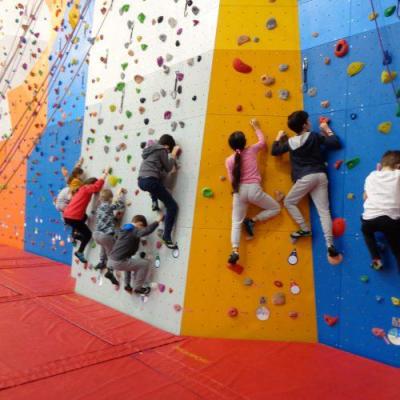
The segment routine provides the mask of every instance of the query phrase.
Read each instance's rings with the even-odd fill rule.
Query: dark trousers
[[[64,217],[64,221],[67,225],[72,227],[75,238],[81,241],[80,246],[78,250],[78,252],[83,253],[92,236],[92,232],[91,231],[85,223],[86,218],[83,220],[76,220],[65,218]]]
[[[153,199],[158,199],[164,204],[166,208],[165,225],[163,239],[168,241],[171,240],[171,234],[176,218],[178,210],[178,205],[174,199],[159,179],[152,177],[146,178],[139,178],[138,185],[141,190],[149,192]]]
[[[367,246],[372,258],[381,258],[377,242],[374,233],[379,232],[383,233],[397,261],[398,267],[400,272],[400,220],[394,220],[387,216],[383,216],[368,220],[362,219],[362,231]]]

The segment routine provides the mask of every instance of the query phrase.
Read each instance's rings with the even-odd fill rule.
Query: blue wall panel
[[[48,118],[53,114],[55,103],[62,107],[55,113],[29,160],[28,167],[26,209],[25,250],[69,264],[71,263],[71,245],[68,241],[70,230],[65,228],[60,215],[55,209],[52,198],[66,185],[60,168],[64,166],[71,170],[81,154],[81,142],[83,118],[85,107],[86,80],[88,67],[85,61],[77,76],[77,69],[83,60],[90,45],[91,31],[84,29],[84,25],[91,26],[93,7],[93,2],[83,17],[83,21],[79,33],[79,41],[72,46],[65,60],[62,64],[64,68],[57,77],[58,69],[54,69],[54,85],[48,96]],[[50,64],[52,66],[59,51],[64,47],[66,36],[72,29],[68,26],[64,26],[64,32],[60,32],[51,56]],[[64,21],[68,21],[68,15],[69,9],[67,9]],[[66,91],[67,95],[63,101],[60,100]],[[86,2],[81,2],[82,9]]]
[[[400,297],[400,276],[393,258],[387,249],[384,253],[385,270],[377,272],[369,267],[371,261],[360,230],[360,217],[363,207],[362,195],[365,178],[373,170],[386,150],[400,148],[400,120],[395,116],[397,105],[391,86],[382,84],[379,78],[383,69],[381,51],[375,26],[367,17],[371,10],[368,1],[355,0],[349,1],[312,0],[300,2],[303,56],[309,59],[309,86],[317,87],[317,95],[313,97],[305,95],[305,108],[311,115],[315,127],[319,115],[332,116],[332,126],[343,142],[345,149],[328,154],[331,208],[333,217],[342,217],[346,219],[347,229],[344,236],[336,240],[337,247],[344,253],[344,262],[338,266],[331,266],[326,260],[326,249],[318,216],[313,206],[311,212],[313,232],[313,248],[319,339],[323,343],[393,365],[400,366],[400,348],[372,335],[372,328],[382,328],[387,332],[392,326],[392,317],[400,317],[400,309],[392,304],[391,296]],[[374,0],[380,15],[378,20],[382,30],[383,43],[393,56],[392,69],[398,71],[400,67],[400,50],[395,39],[400,37],[400,23],[396,16],[384,19],[383,10],[394,2]],[[334,56],[333,50],[336,39],[349,35],[350,52],[346,57],[339,59]],[[360,157],[361,163],[351,171],[344,165],[337,171],[333,166],[337,159],[348,160],[354,157]],[[365,70],[353,77],[349,77],[346,72],[347,66],[354,61],[365,62]],[[391,121],[393,125],[392,131],[386,135],[378,132],[377,127],[382,121]],[[323,320],[324,314],[340,317],[338,324],[330,328]],[[327,100],[331,103],[328,110],[321,108],[321,100]],[[323,61],[326,56],[331,57],[331,65],[325,65]],[[369,282],[364,284],[359,278],[368,274]],[[316,39],[310,34],[317,30],[320,34]],[[347,193],[354,193],[355,199],[347,199]],[[381,303],[376,300],[377,296],[383,297]],[[357,119],[350,119],[353,113],[357,115]]]

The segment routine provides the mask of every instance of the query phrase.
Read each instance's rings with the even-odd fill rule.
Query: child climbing
[[[371,267],[378,270],[383,267],[375,235],[376,232],[382,232],[384,235],[396,259],[399,270],[400,272],[400,151],[387,151],[383,156],[381,162],[382,170],[370,173],[366,179],[364,189],[364,211],[362,215],[362,230],[364,238],[372,259]]]
[[[264,221],[279,214],[281,205],[270,196],[263,192],[261,185],[261,176],[257,164],[257,156],[260,151],[267,148],[264,135],[257,120],[253,118],[250,123],[259,139],[256,144],[246,147],[246,138],[244,132],[238,131],[231,134],[228,141],[230,147],[236,152],[228,157],[225,162],[230,182],[232,183],[233,193],[232,226],[231,236],[232,248],[232,252],[228,260],[229,264],[235,264],[239,259],[239,248],[242,223],[250,239],[254,236],[254,226],[259,221]],[[247,218],[246,215],[249,204],[253,204],[263,209],[259,214],[252,218]]]
[[[94,178],[90,178],[85,181],[83,186],[76,192],[71,201],[65,209],[63,215],[65,224],[71,226],[76,235],[75,238],[81,241],[79,249],[73,254],[83,263],[87,262],[84,255],[84,251],[92,236],[92,233],[85,222],[87,218],[86,213],[86,209],[91,200],[93,194],[100,192],[104,184],[104,182],[108,174],[109,169],[108,168],[100,179]]]
[[[119,285],[118,280],[113,276],[112,270],[132,272],[135,272],[135,286],[134,293],[139,294],[148,295],[152,289],[149,287],[151,270],[149,261],[145,258],[145,254],[136,255],[142,237],[149,235],[158,227],[159,223],[164,219],[161,214],[158,220],[148,225],[146,218],[142,215],[135,215],[132,220],[132,224],[125,224],[119,232],[115,243],[109,255],[107,266],[109,269],[105,275],[106,278],[110,279],[113,284]],[[129,282],[126,282],[125,290],[129,290]]]
[[[171,233],[174,226],[178,210],[178,206],[176,202],[164,185],[162,181],[165,173],[170,173],[176,166],[176,161],[180,148],[176,144],[174,139],[171,135],[165,134],[160,137],[158,143],[149,146],[144,149],[142,155],[143,160],[140,166],[138,184],[141,190],[149,192],[153,200],[161,200],[166,208],[165,225],[164,227],[163,240],[167,247],[171,249],[177,248],[177,244],[172,241]],[[170,158],[168,155],[170,152]]]
[[[296,136],[288,138],[284,131],[280,131],[272,147],[272,156],[279,156],[289,151],[292,170],[292,179],[295,183],[283,202],[293,220],[299,225],[299,230],[290,234],[293,240],[311,235],[311,231],[297,205],[306,195],[310,195],[319,214],[326,243],[329,261],[337,263],[341,256],[334,246],[333,239],[331,214],[329,209],[328,182],[326,167],[321,147],[328,149],[340,149],[341,145],[339,139],[330,128],[326,121],[320,123],[320,133],[313,132],[308,113],[304,111],[297,111],[288,116],[288,127],[295,132]]]
[[[70,175],[68,177],[68,171],[64,166],[62,169],[62,173],[66,179],[67,184],[70,189],[71,194],[74,195],[78,190],[84,183],[84,171],[82,167],[84,160],[83,158],[80,158],[78,162],[75,165]]]
[[[95,231],[93,234],[94,241],[101,247],[100,256],[100,262],[94,269],[105,269],[108,256],[114,244],[115,240],[114,236],[116,219],[114,212],[121,212],[125,207],[124,197],[127,192],[126,189],[121,188],[118,193],[118,196],[116,202],[112,203],[113,197],[113,192],[109,189],[103,189],[100,193],[100,203],[96,209],[96,224]]]

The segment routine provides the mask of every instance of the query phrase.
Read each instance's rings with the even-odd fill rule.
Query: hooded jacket
[[[176,164],[175,160],[168,157],[168,153],[167,149],[163,146],[159,144],[155,144],[148,147],[143,150],[142,155],[143,160],[140,167],[139,172],[139,178],[144,178],[153,177],[158,179],[162,179],[165,174],[170,172]]]
[[[109,259],[116,261],[121,261],[131,257],[136,253],[139,247],[140,242],[140,238],[149,235],[157,228],[159,224],[158,222],[155,222],[142,229],[138,229],[132,224],[125,224],[119,232],[115,243],[112,250],[109,255]]]

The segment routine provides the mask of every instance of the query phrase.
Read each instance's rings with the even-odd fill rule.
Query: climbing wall
[[[130,295],[122,289],[118,291],[101,276],[75,263],[73,273],[77,278],[77,291],[129,314],[140,318],[169,331],[179,333],[180,329],[193,222],[193,205],[196,197],[197,181],[202,145],[218,9],[218,2],[210,0],[185,6],[186,2],[169,0],[161,2],[153,0],[145,2],[139,1],[128,2],[115,0],[109,17],[90,55],[89,76],[83,134],[83,145],[82,156],[88,161],[87,176],[98,176],[107,164],[113,169],[108,185],[116,191],[122,187],[128,188],[127,207],[124,221],[128,222],[136,214],[144,214],[151,222],[158,214],[152,213],[149,194],[139,191],[137,186],[138,170],[141,160],[141,143],[157,139],[164,133],[172,134],[183,150],[176,185],[171,188],[180,208],[175,234],[180,250],[179,258],[175,259],[166,248],[157,248],[158,237],[150,237],[143,247],[153,263],[158,256],[161,264],[158,270],[153,264],[153,293],[148,299]],[[95,7],[93,30],[101,23],[103,16],[103,3],[98,1]],[[98,248],[91,248],[88,255],[91,264],[98,264]],[[119,27],[119,41],[115,40],[115,25]],[[113,180],[120,182],[113,187]]]
[[[389,52],[393,59],[388,68],[396,72],[400,67],[400,54],[397,41],[400,31],[400,22],[395,13],[391,16],[384,16],[396,2],[388,0],[371,1],[351,0],[337,7],[336,2],[324,0],[299,1],[301,37],[303,56],[308,59],[308,91],[305,95],[304,103],[316,126],[318,116],[322,114],[332,118],[332,126],[344,143],[344,149],[329,156],[329,177],[333,216],[345,218],[347,226],[346,233],[336,242],[344,254],[344,263],[334,268],[326,262],[323,239],[315,209],[312,213],[314,237],[313,245],[317,306],[318,335],[321,342],[358,354],[395,365],[400,366],[400,352],[398,347],[388,344],[386,335],[392,329],[398,327],[399,310],[390,299],[399,297],[400,278],[394,261],[388,250],[384,252],[385,270],[377,272],[370,268],[370,259],[360,231],[360,216],[362,212],[362,197],[364,180],[368,174],[376,168],[382,154],[388,149],[398,149],[399,120],[396,116],[397,103],[392,86],[381,82],[381,75],[385,68],[377,29],[372,16],[371,2],[378,16],[376,20],[382,40],[383,48]],[[349,53],[341,58],[334,56],[335,44],[343,38],[349,43]],[[360,163],[350,170],[343,164],[338,170],[334,167],[337,160],[347,161],[359,157]],[[356,76],[347,75],[347,67],[354,62],[364,63],[364,67]],[[328,326],[323,319],[324,314],[339,318],[335,326]],[[378,129],[379,125],[387,121],[393,125],[389,133],[381,133]],[[381,328],[376,332],[384,335],[373,336],[372,328]],[[394,79],[394,87],[398,88],[398,79]]]
[[[229,270],[226,263],[230,250],[231,202],[231,187],[226,178],[224,159],[232,153],[226,141],[233,130],[243,130],[251,144],[257,140],[249,124],[251,118],[258,118],[270,145],[279,130],[285,128],[287,114],[302,107],[299,40],[297,6],[295,1],[268,2],[259,0],[245,1],[223,0],[221,4],[209,99],[196,202],[196,207],[182,329],[182,334],[217,337],[312,341],[316,340],[311,242],[307,239],[296,245],[298,263],[292,266],[288,264],[288,258],[294,248],[289,239],[289,233],[295,228],[285,212],[272,220],[256,226],[256,238],[248,243],[242,238],[239,263],[245,268],[241,276]],[[260,155],[259,163],[263,178],[263,187],[267,193],[273,194],[275,190],[288,191],[290,187],[288,158],[271,159],[267,151]],[[251,73],[242,74],[233,68],[235,58],[252,67]],[[261,79],[264,74],[275,79],[274,85],[266,86]],[[203,187],[210,187],[215,195],[211,198],[202,197]],[[289,91],[289,98],[284,100],[279,97],[281,89]],[[248,214],[252,216],[258,211],[255,207]],[[275,304],[280,297],[282,305]]]

